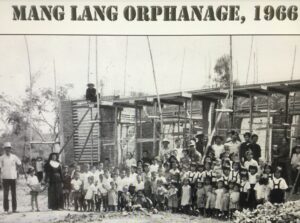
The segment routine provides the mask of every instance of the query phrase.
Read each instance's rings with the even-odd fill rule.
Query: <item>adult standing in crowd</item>
[[[300,194],[300,176],[299,178],[300,172],[300,146],[298,145],[297,145],[294,150],[292,154],[291,163],[292,168],[291,168],[293,184],[294,184],[295,191],[292,192],[297,192],[297,194]],[[298,175],[298,180],[297,178]]]
[[[134,158],[133,153],[129,152],[127,152],[127,159],[125,161],[125,165],[127,168],[131,168],[132,165],[136,165],[137,163],[136,159]]]
[[[195,162],[196,163],[201,162],[202,157],[201,153],[199,153],[196,149],[196,145],[194,140],[190,140],[189,149],[189,156],[191,160],[191,162]]]
[[[232,130],[231,133],[231,141],[228,142],[224,145],[229,147],[230,154],[238,155],[239,157],[240,147],[241,143],[240,142],[238,139],[239,139],[238,134],[236,131]]]
[[[251,150],[253,155],[253,159],[257,161],[258,161],[261,156],[261,148],[259,144],[257,144],[258,140],[258,135],[256,134],[252,134],[251,139],[251,143],[249,147]]]
[[[197,133],[195,137],[196,137],[197,141],[196,144],[196,149],[203,157],[208,141],[208,140],[207,136],[202,133]]]
[[[57,153],[51,153],[47,162],[44,167],[45,171],[45,182],[47,183],[48,187],[48,208],[54,210],[56,210],[63,209],[64,205],[63,200],[63,193],[62,182],[63,184],[62,168],[58,158],[59,158]]]
[[[162,142],[162,147],[160,151],[160,159],[162,162],[166,161],[166,157],[168,159],[170,157],[171,149],[170,150],[169,145],[170,141],[166,138],[164,138]]]
[[[246,152],[250,149],[251,141],[251,133],[249,132],[245,132],[243,136],[244,136],[244,140],[245,140],[242,144],[241,142],[240,151],[240,161],[243,162],[244,162],[246,158],[245,156]]]
[[[214,139],[215,143],[211,146],[213,147],[211,147],[214,153],[216,159],[219,159],[217,160],[221,159],[221,155],[224,151],[225,153],[225,148],[223,143],[223,139],[222,137],[217,135],[216,137],[215,135],[215,141]]]
[[[9,194],[9,190],[11,190],[12,204],[12,211],[16,213],[17,207],[16,190],[17,168],[17,167],[21,165],[21,162],[19,158],[15,155],[11,153],[12,147],[11,143],[10,142],[6,142],[3,146],[5,152],[4,153],[0,158],[0,164],[1,176],[3,187],[3,204],[4,210],[7,214],[9,210],[9,202],[8,198]]]
[[[291,183],[290,176],[290,167],[289,146],[289,141],[287,138],[283,138],[282,141],[281,145],[278,148],[278,153],[273,155],[274,157],[276,165],[282,167],[282,176],[286,181],[288,185]]]
[[[181,140],[180,138],[176,138],[175,141],[175,148],[173,150],[174,154],[176,154],[176,157],[178,161],[182,159],[180,158],[183,158],[183,150]]]

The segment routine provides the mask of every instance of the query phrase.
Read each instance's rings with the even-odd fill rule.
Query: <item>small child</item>
[[[189,184],[189,179],[187,178],[186,177],[183,181],[182,191],[181,198],[181,203],[182,209],[185,214],[189,214],[190,211],[191,199],[192,192],[191,187]]]
[[[72,188],[71,183],[71,175],[69,174],[69,170],[68,166],[64,166],[63,169],[63,193],[64,207],[65,209],[69,209],[70,205],[70,193]]]
[[[267,188],[268,182],[268,178],[267,178],[263,176],[257,175],[257,183],[255,184],[254,191],[255,189],[256,203],[257,205],[265,203],[267,200],[268,202],[269,193],[268,186]]]
[[[240,163],[238,162],[233,162],[232,167],[232,171],[230,173],[229,179],[230,181],[240,183]]]
[[[168,207],[171,209],[172,213],[176,213],[178,208],[178,199],[177,195],[178,189],[176,188],[177,182],[171,182],[170,187],[167,193],[168,203]]]
[[[222,168],[223,171],[222,176],[223,184],[226,186],[228,186],[229,181],[230,177],[231,170],[230,166],[226,165],[225,164]]]
[[[215,185],[216,181],[216,175],[212,169],[211,166],[211,162],[207,162],[203,165],[205,165],[204,178],[205,178],[209,177],[211,180],[211,184],[214,185]]]
[[[250,165],[249,168],[249,176],[250,190],[249,198],[248,202],[250,210],[252,210],[256,208],[256,199],[255,192],[254,188],[257,182],[258,172],[257,174],[258,169],[257,166],[254,166]]]
[[[81,194],[82,192],[82,181],[80,180],[80,176],[79,172],[75,172],[74,175],[74,180],[73,178],[71,182],[72,190],[72,191],[74,202],[75,211],[78,211],[78,207],[81,212],[82,210]]]
[[[246,162],[245,160],[244,165],[245,169],[249,170],[249,166],[256,166],[258,169],[258,164],[256,160],[253,159],[253,156],[252,151],[247,151],[246,154]]]
[[[166,197],[167,191],[163,184],[163,181],[161,180],[157,180],[157,188],[155,198],[156,196],[156,201],[157,209],[161,211],[164,211],[165,209]]]
[[[215,207],[216,216],[221,217],[222,207],[223,203],[224,187],[224,182],[220,179],[219,181],[218,179],[217,185],[217,189],[215,191],[216,196]]]
[[[229,205],[229,211],[230,213],[229,216],[231,220],[233,216],[233,214],[236,210],[240,210],[239,204],[240,194],[240,186],[239,184],[235,182],[233,187],[233,191],[231,192],[229,196],[230,196],[229,199],[230,200]]]
[[[197,203],[197,208],[202,216],[203,215],[204,215],[205,202],[206,194],[205,190],[203,186],[203,182],[199,180],[197,182],[196,200],[197,199],[196,205]]]
[[[116,187],[117,187],[116,183],[113,181],[111,181],[110,184],[110,190],[108,190],[108,206],[110,211],[116,211],[116,209],[118,202],[118,195]]]
[[[41,189],[41,186],[39,181],[36,175],[35,176],[35,172],[34,168],[29,168],[28,173],[29,175],[27,181],[27,186],[30,188],[31,202],[32,211],[34,211],[34,203],[36,207],[36,211],[40,212],[39,211],[38,202],[38,195]]]
[[[216,198],[215,192],[212,186],[213,185],[208,185],[210,186],[206,187],[206,202],[205,211],[206,217],[211,217],[213,216],[215,212]]]
[[[248,179],[248,171],[246,169],[242,169],[244,170],[241,170],[241,177],[240,194],[240,200],[239,198],[240,204],[240,208],[243,209],[248,208],[249,206],[249,202],[248,204],[250,192],[251,187],[249,182]]]
[[[270,194],[270,202],[274,204],[275,203],[284,203],[285,201],[285,193],[288,188],[287,184],[284,178],[281,177],[282,172],[282,168],[281,167],[277,167],[274,173],[274,177],[273,178],[269,183],[269,188],[271,189]]]
[[[87,211],[90,212],[94,211],[94,197],[96,192],[96,188],[94,184],[94,178],[93,176],[89,176],[88,179],[88,184],[89,184],[87,188],[87,190],[85,196],[85,200],[87,204]]]
[[[124,185],[122,195],[121,193],[120,203],[121,211],[127,210],[125,211],[131,211],[132,209],[132,199],[131,195],[128,190],[128,186],[126,185]]]
[[[224,186],[224,191],[222,199],[222,204],[221,213],[222,211],[221,217],[225,217],[223,218],[228,219],[229,215],[229,203],[230,197],[229,188],[228,186]]]

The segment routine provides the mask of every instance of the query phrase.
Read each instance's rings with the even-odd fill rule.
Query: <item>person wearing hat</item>
[[[9,211],[9,202],[8,198],[9,194],[9,190],[11,190],[12,202],[12,212],[16,212],[17,207],[16,190],[17,168],[17,167],[21,165],[21,162],[19,158],[15,155],[11,153],[12,147],[11,143],[9,142],[5,142],[3,146],[5,152],[4,153],[0,158],[0,164],[1,176],[3,187],[3,203],[4,211],[7,212]]]
[[[88,87],[86,91],[86,100],[92,102],[97,102],[96,89],[94,88],[94,84],[92,83],[88,83],[87,85]]]
[[[171,149],[169,147],[170,141],[166,138],[164,138],[162,142],[162,147],[160,151],[160,158],[163,163],[166,161],[166,158],[169,158],[171,151]]]

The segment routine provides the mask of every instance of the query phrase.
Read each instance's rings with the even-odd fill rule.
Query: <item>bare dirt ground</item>
[[[127,216],[123,216],[122,214],[117,212],[104,214],[101,213],[77,212],[65,210],[61,211],[52,211],[48,210],[47,205],[47,191],[44,192],[39,195],[39,200],[40,212],[32,212],[31,210],[29,190],[25,184],[25,179],[19,179],[17,186],[17,203],[18,207],[17,209],[18,213],[13,213],[5,214],[3,211],[3,193],[4,192],[0,191],[0,222],[11,223],[46,223],[50,222],[61,223],[90,222],[113,223],[121,222],[126,223],[196,223],[202,223],[206,222],[215,223],[219,223],[223,221],[221,221],[209,218],[204,218],[177,214],[165,213],[151,214],[153,215],[148,216],[141,213],[131,213]]]

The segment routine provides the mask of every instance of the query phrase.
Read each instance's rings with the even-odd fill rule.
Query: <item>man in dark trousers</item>
[[[97,102],[96,89],[94,88],[94,84],[92,83],[88,83],[87,85],[88,87],[86,91],[86,100],[92,102]]]
[[[11,190],[12,204],[12,212],[16,212],[17,207],[16,190],[17,168],[17,166],[21,166],[21,162],[19,158],[15,155],[11,153],[12,147],[10,142],[6,142],[3,146],[5,152],[4,153],[0,158],[0,163],[1,177],[3,184],[3,204],[4,210],[7,214],[9,210],[9,190]]]
[[[258,135],[254,134],[251,137],[251,143],[249,147],[251,150],[253,155],[253,159],[257,161],[258,161],[258,160],[261,156],[261,148],[259,144],[257,144],[258,139]]]

